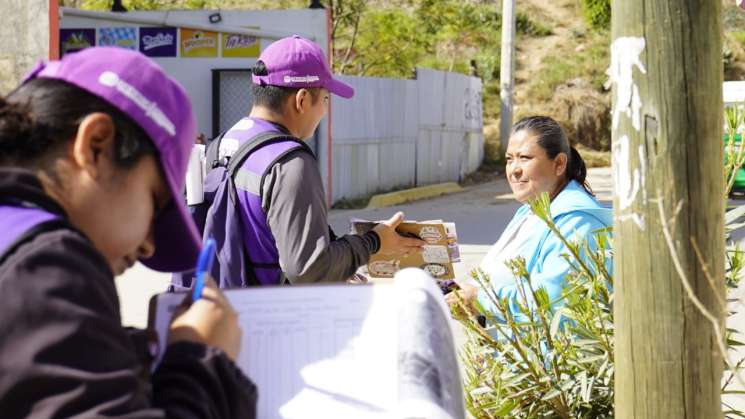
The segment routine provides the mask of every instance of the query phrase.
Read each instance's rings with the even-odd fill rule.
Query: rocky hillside
[[[608,158],[607,153],[594,153],[590,150],[607,151],[610,145],[610,93],[606,88],[606,70],[609,64],[610,33],[606,30],[591,30],[583,19],[580,4],[577,0],[557,0],[550,2],[539,0],[522,0],[517,2],[518,10],[552,29],[549,36],[519,36],[516,45],[517,70],[516,77],[515,118],[540,113],[549,115],[560,121],[574,142],[579,144],[589,158],[591,166],[607,164]],[[725,80],[745,80],[745,12],[728,0],[723,0],[724,47],[722,52]],[[485,130],[487,141],[487,154],[489,158],[498,160],[499,128],[498,109],[488,109]]]
[[[516,45],[516,80],[514,119],[533,114],[546,114],[558,120],[567,131],[571,141],[585,146],[590,165],[607,165],[607,157],[603,154],[592,153],[588,150],[608,151],[610,144],[609,116],[610,112],[609,92],[603,87],[606,80],[605,72],[609,62],[609,51],[610,35],[608,31],[591,29],[582,17],[582,10],[577,0],[557,0],[550,2],[538,0],[525,0],[518,2],[518,10],[551,29],[551,34],[546,36],[519,36]],[[487,139],[487,153],[490,158],[497,158],[498,138],[498,112],[487,112],[485,131]]]
[[[343,74],[389,77],[410,77],[415,67],[421,66],[479,75],[484,82],[484,108],[487,163],[498,163],[501,157],[499,150],[499,75],[501,20],[501,1],[485,0],[321,0],[322,4],[333,9],[334,70]],[[574,143],[579,145],[591,165],[607,165],[610,143],[610,95],[605,86],[609,61],[610,32],[606,29],[592,29],[586,22],[581,4],[586,0],[517,0],[517,16],[515,118],[536,114],[547,114],[560,121]],[[722,53],[725,80],[745,80],[745,12],[737,7],[732,0],[721,0],[723,5],[724,47]],[[237,8],[248,9],[308,7],[310,0],[124,0],[124,4],[132,10],[151,9]],[[62,5],[107,11],[111,0],[60,0]],[[594,0],[593,4],[602,4],[603,0]],[[602,14],[607,22],[607,8]]]

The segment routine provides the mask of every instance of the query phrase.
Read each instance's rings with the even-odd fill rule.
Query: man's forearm
[[[351,277],[360,266],[367,263],[371,254],[375,253],[379,248],[379,239],[375,232],[369,232],[363,235],[346,235],[330,242],[324,249],[306,260],[289,260],[285,274],[291,283],[333,282],[343,281]]]

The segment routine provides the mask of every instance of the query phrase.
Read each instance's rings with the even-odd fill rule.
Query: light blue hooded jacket
[[[569,250],[544,222],[540,222],[530,231],[519,231],[520,235],[529,235],[530,239],[520,248],[520,254],[525,258],[526,268],[530,275],[534,289],[545,287],[550,301],[555,301],[561,297],[561,291],[566,285],[565,278],[571,268],[561,254],[568,254]],[[549,205],[553,221],[563,236],[570,241],[583,240],[587,239],[592,249],[596,248],[596,240],[591,236],[595,231],[612,225],[612,210],[601,206],[593,197],[586,192],[578,182],[571,180]],[[524,316],[519,310],[520,295],[514,278],[490,278],[497,296],[508,300],[510,313],[518,320],[525,320]],[[506,228],[505,233],[530,214],[530,206],[525,203],[517,212]],[[492,301],[483,289],[478,290],[478,302],[488,311],[498,313]],[[610,272],[613,266],[608,266]]]

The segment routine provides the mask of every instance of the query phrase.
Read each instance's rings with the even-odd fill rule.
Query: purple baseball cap
[[[183,194],[187,164],[196,136],[196,125],[189,98],[181,85],[171,78],[154,62],[139,52],[115,47],[93,47],[71,54],[67,54],[60,60],[47,63],[40,62],[26,77],[25,82],[34,78],[45,78],[62,80],[89,92],[105,100],[126,114],[146,132],[158,151],[158,158],[172,197],[170,204],[155,219],[154,232],[156,249],[153,257],[141,261],[154,270],[173,272],[193,269],[201,246],[201,238],[185,204]]]
[[[268,71],[268,75],[252,75],[252,80],[254,84],[298,88],[307,88],[320,87],[325,88],[332,93],[345,98],[352,98],[355,90],[349,85],[334,78],[328,66],[325,54],[321,48],[314,42],[294,34],[293,36],[281,39],[271,44],[263,51],[258,59],[264,63]]]

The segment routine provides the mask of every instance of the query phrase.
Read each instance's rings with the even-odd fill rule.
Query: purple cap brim
[[[332,78],[326,87],[330,92],[340,97],[348,99],[353,97],[355,92],[353,87],[343,82],[336,79]]]
[[[62,80],[87,91],[105,100],[127,115],[145,131],[158,151],[158,160],[172,198],[170,204],[154,221],[155,253],[151,258],[141,260],[146,265],[154,270],[175,272],[194,269],[201,244],[201,240],[183,198],[184,175],[196,133],[196,123],[188,96],[182,86],[163,72],[162,68],[139,52],[113,47],[93,47],[65,55],[61,60],[38,65],[30,72],[25,81],[38,77]]]
[[[144,264],[153,270],[168,272],[180,272],[193,270],[196,264],[201,245],[201,239],[188,209],[184,203],[181,191],[177,190],[171,179],[167,179],[169,188],[173,198],[167,208],[157,217],[154,227],[155,246],[156,250],[154,255],[150,258],[140,260]]]

